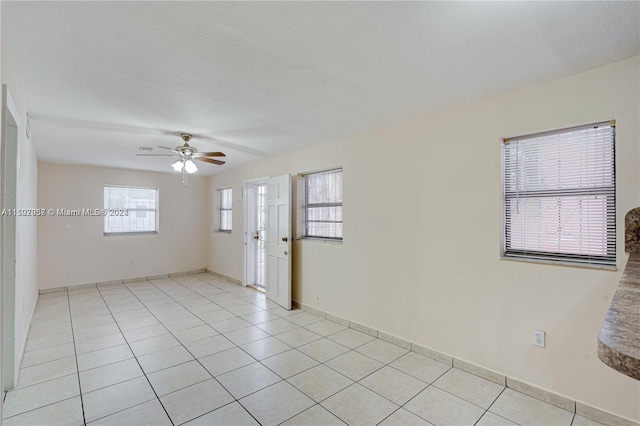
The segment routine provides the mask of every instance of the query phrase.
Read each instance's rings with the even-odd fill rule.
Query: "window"
[[[502,159],[504,210],[504,256],[508,258],[519,258],[558,261],[582,264],[615,266],[616,257],[615,202],[615,161],[614,154],[615,124],[613,121],[557,131],[507,139],[502,143]]]
[[[104,206],[106,214],[104,217],[104,234],[141,233],[158,233],[158,188],[152,188],[106,186],[104,188]]]
[[[232,188],[228,188],[224,189],[219,189],[219,216],[220,224],[219,231],[232,232]]]
[[[317,173],[309,174],[304,176],[306,197],[305,208],[305,237],[311,237],[340,240],[343,238],[343,174],[341,169]]]

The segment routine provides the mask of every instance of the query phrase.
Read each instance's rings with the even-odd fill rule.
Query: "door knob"
[[[282,241],[285,242],[289,241],[288,240],[288,238],[286,237],[282,237]]]
[[[288,252],[286,251],[284,251],[284,255],[288,255]]]
[[[258,235],[254,235],[253,237],[256,241],[257,239],[258,241],[259,237]]]

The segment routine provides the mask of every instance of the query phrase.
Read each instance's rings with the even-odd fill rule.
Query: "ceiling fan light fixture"
[[[196,172],[198,170],[197,167],[194,162],[190,159],[189,159],[185,161],[184,167],[187,172],[191,174]]]
[[[204,152],[200,153],[195,147],[191,147],[188,143],[193,136],[191,134],[179,134],[184,142],[184,145],[173,148],[162,146],[158,147],[169,151],[162,154],[136,154],[139,156],[158,156],[179,157],[171,166],[174,170],[182,175],[182,183],[187,186],[188,174],[192,174],[197,172],[198,168],[194,162],[193,159],[222,166],[225,162],[209,157],[225,157],[225,154],[217,151],[213,152]],[[148,152],[152,149],[148,147],[139,147],[138,149],[144,152]]]

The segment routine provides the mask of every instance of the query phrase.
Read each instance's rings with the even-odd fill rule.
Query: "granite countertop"
[[[631,253],[622,277],[615,293],[601,329],[598,340],[598,357],[610,367],[637,380],[640,380],[640,253]]]

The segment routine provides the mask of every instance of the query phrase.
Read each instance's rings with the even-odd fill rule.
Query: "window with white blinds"
[[[232,232],[232,188],[219,189],[219,217],[220,225],[219,230],[221,231]]]
[[[504,140],[502,147],[502,161],[504,208],[504,256],[508,258],[519,258],[558,261],[583,264],[616,266],[615,195],[615,122],[605,122],[553,132],[537,134]]]
[[[305,180],[306,197],[305,210],[305,237],[322,238],[327,239],[342,240],[343,236],[343,189],[342,169],[310,174],[304,176]]]
[[[104,234],[147,233],[158,233],[158,188],[104,186],[104,207],[106,214],[104,217]]]

